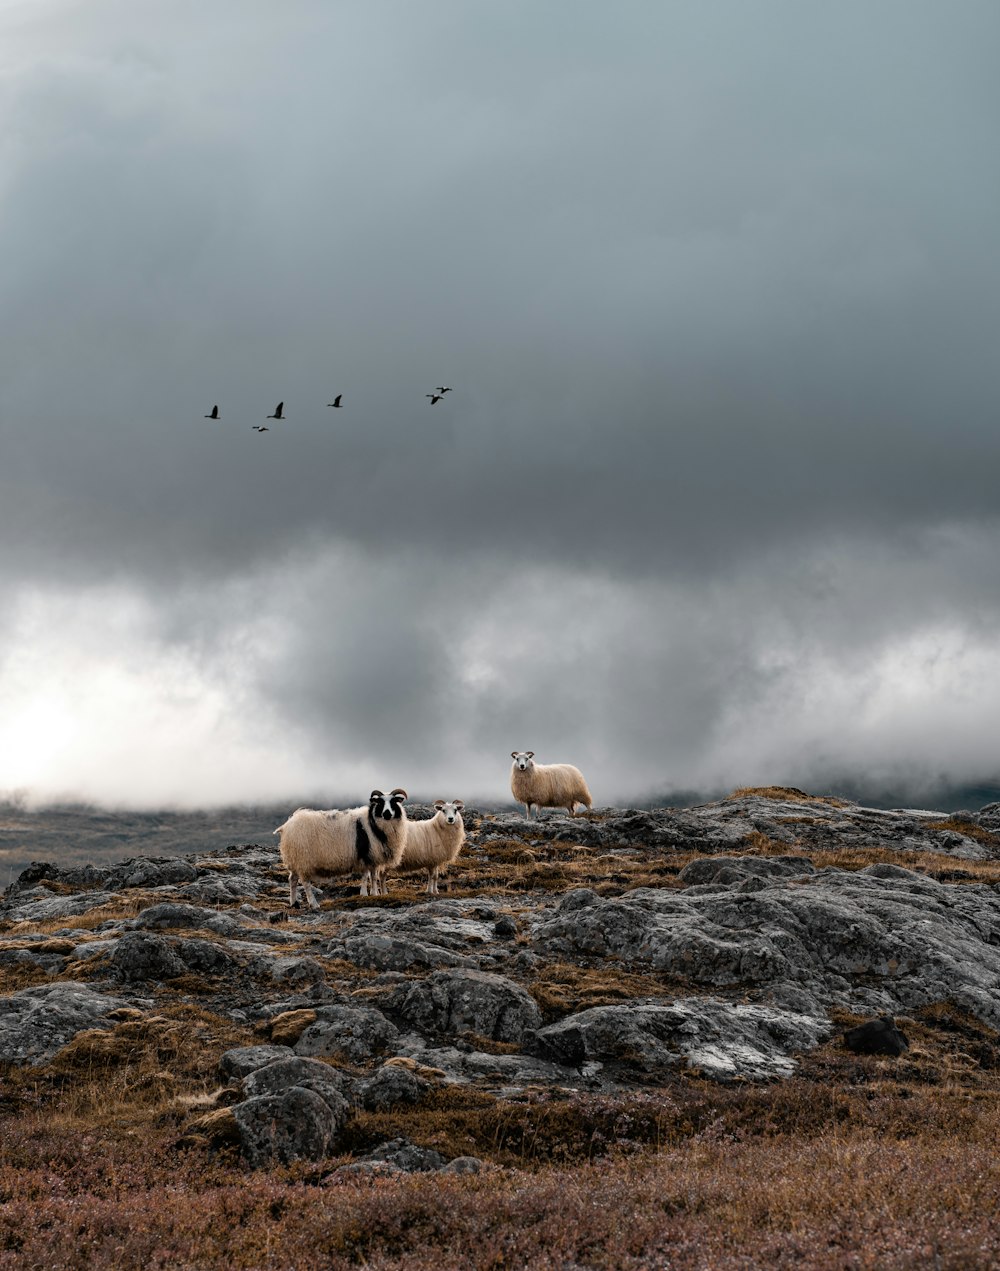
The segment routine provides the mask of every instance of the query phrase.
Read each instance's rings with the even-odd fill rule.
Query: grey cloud
[[[787,729],[805,676],[829,672],[829,698],[811,706],[849,732],[841,707],[882,653],[946,628],[981,649],[995,614],[999,372],[992,348],[1000,314],[997,166],[991,161],[998,92],[992,61],[1000,20],[993,6],[724,4],[584,3],[572,6],[433,4],[143,5],[106,1],[41,9],[11,30],[0,95],[6,120],[0,238],[8,274],[0,309],[0,573],[11,596],[40,585],[84,597],[111,583],[151,607],[150,657],[182,649],[211,681],[290,730],[278,743],[403,763],[416,749],[487,784],[486,753],[579,747],[614,773],[611,786],[723,780],[753,756],[739,738],[769,712]],[[851,757],[814,735],[799,739],[802,770],[841,771]],[[239,646],[258,614],[275,636],[271,655]],[[250,430],[283,397],[290,420],[259,437]],[[456,391],[435,408],[422,395],[441,381]],[[341,557],[325,582],[308,562]],[[386,621],[381,591],[392,588],[396,617]]]

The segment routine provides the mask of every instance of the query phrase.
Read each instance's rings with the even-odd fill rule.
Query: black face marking
[[[384,846],[388,846],[387,836],[381,827],[380,827],[376,818],[377,814],[374,805],[369,808],[368,823],[376,839]],[[359,833],[363,833],[360,821],[358,822]]]
[[[368,867],[374,864],[369,838],[363,822],[359,819],[356,824],[355,850],[359,862]]]

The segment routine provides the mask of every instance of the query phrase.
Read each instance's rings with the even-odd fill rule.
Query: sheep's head
[[[534,765],[532,763],[535,752],[530,751],[526,752],[511,752],[511,756],[514,761],[515,765],[520,771],[525,771]]]
[[[464,803],[461,801],[452,801],[448,802],[441,800],[437,800],[434,805],[438,814],[442,816],[448,825],[452,825],[461,822],[461,813],[464,808]]]
[[[401,819],[406,815],[402,805],[407,797],[406,791],[400,788],[395,788],[388,797],[380,790],[372,791],[369,802],[369,811],[372,818],[387,820]]]

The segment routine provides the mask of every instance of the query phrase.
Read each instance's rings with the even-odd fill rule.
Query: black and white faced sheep
[[[319,908],[310,884],[360,873],[362,877],[360,895],[377,895],[385,892],[384,875],[386,868],[397,865],[402,856],[409,824],[403,803],[408,795],[398,787],[387,796],[380,790],[373,791],[367,806],[346,810],[317,810],[300,808],[273,833],[280,836],[280,855],[289,872],[290,906],[297,906],[297,883],[301,880],[308,904],[314,909]]]
[[[526,817],[530,820],[532,807],[564,807],[570,815],[574,815],[577,802],[588,808],[592,808],[592,798],[584,777],[578,768],[569,764],[542,765],[534,763],[534,752],[511,752],[513,763],[511,771],[511,790],[515,800],[524,804]]]
[[[438,894],[438,882],[439,872],[458,857],[465,839],[464,823],[461,814],[465,804],[461,801],[448,802],[439,799],[435,804],[436,814],[425,821],[409,821],[402,859],[396,869],[402,873],[427,870],[427,894]]]

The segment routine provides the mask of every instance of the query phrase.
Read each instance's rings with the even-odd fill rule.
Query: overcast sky
[[[589,0],[214,0],[0,0],[0,790],[145,806],[313,797],[335,802],[400,784],[422,797],[506,798],[511,749],[583,767],[598,804],[764,783],[922,791],[999,779],[1000,754],[1000,167],[996,160],[1000,10],[994,2]],[[283,398],[287,420],[253,432]],[[440,383],[455,389],[433,407],[424,395]]]

